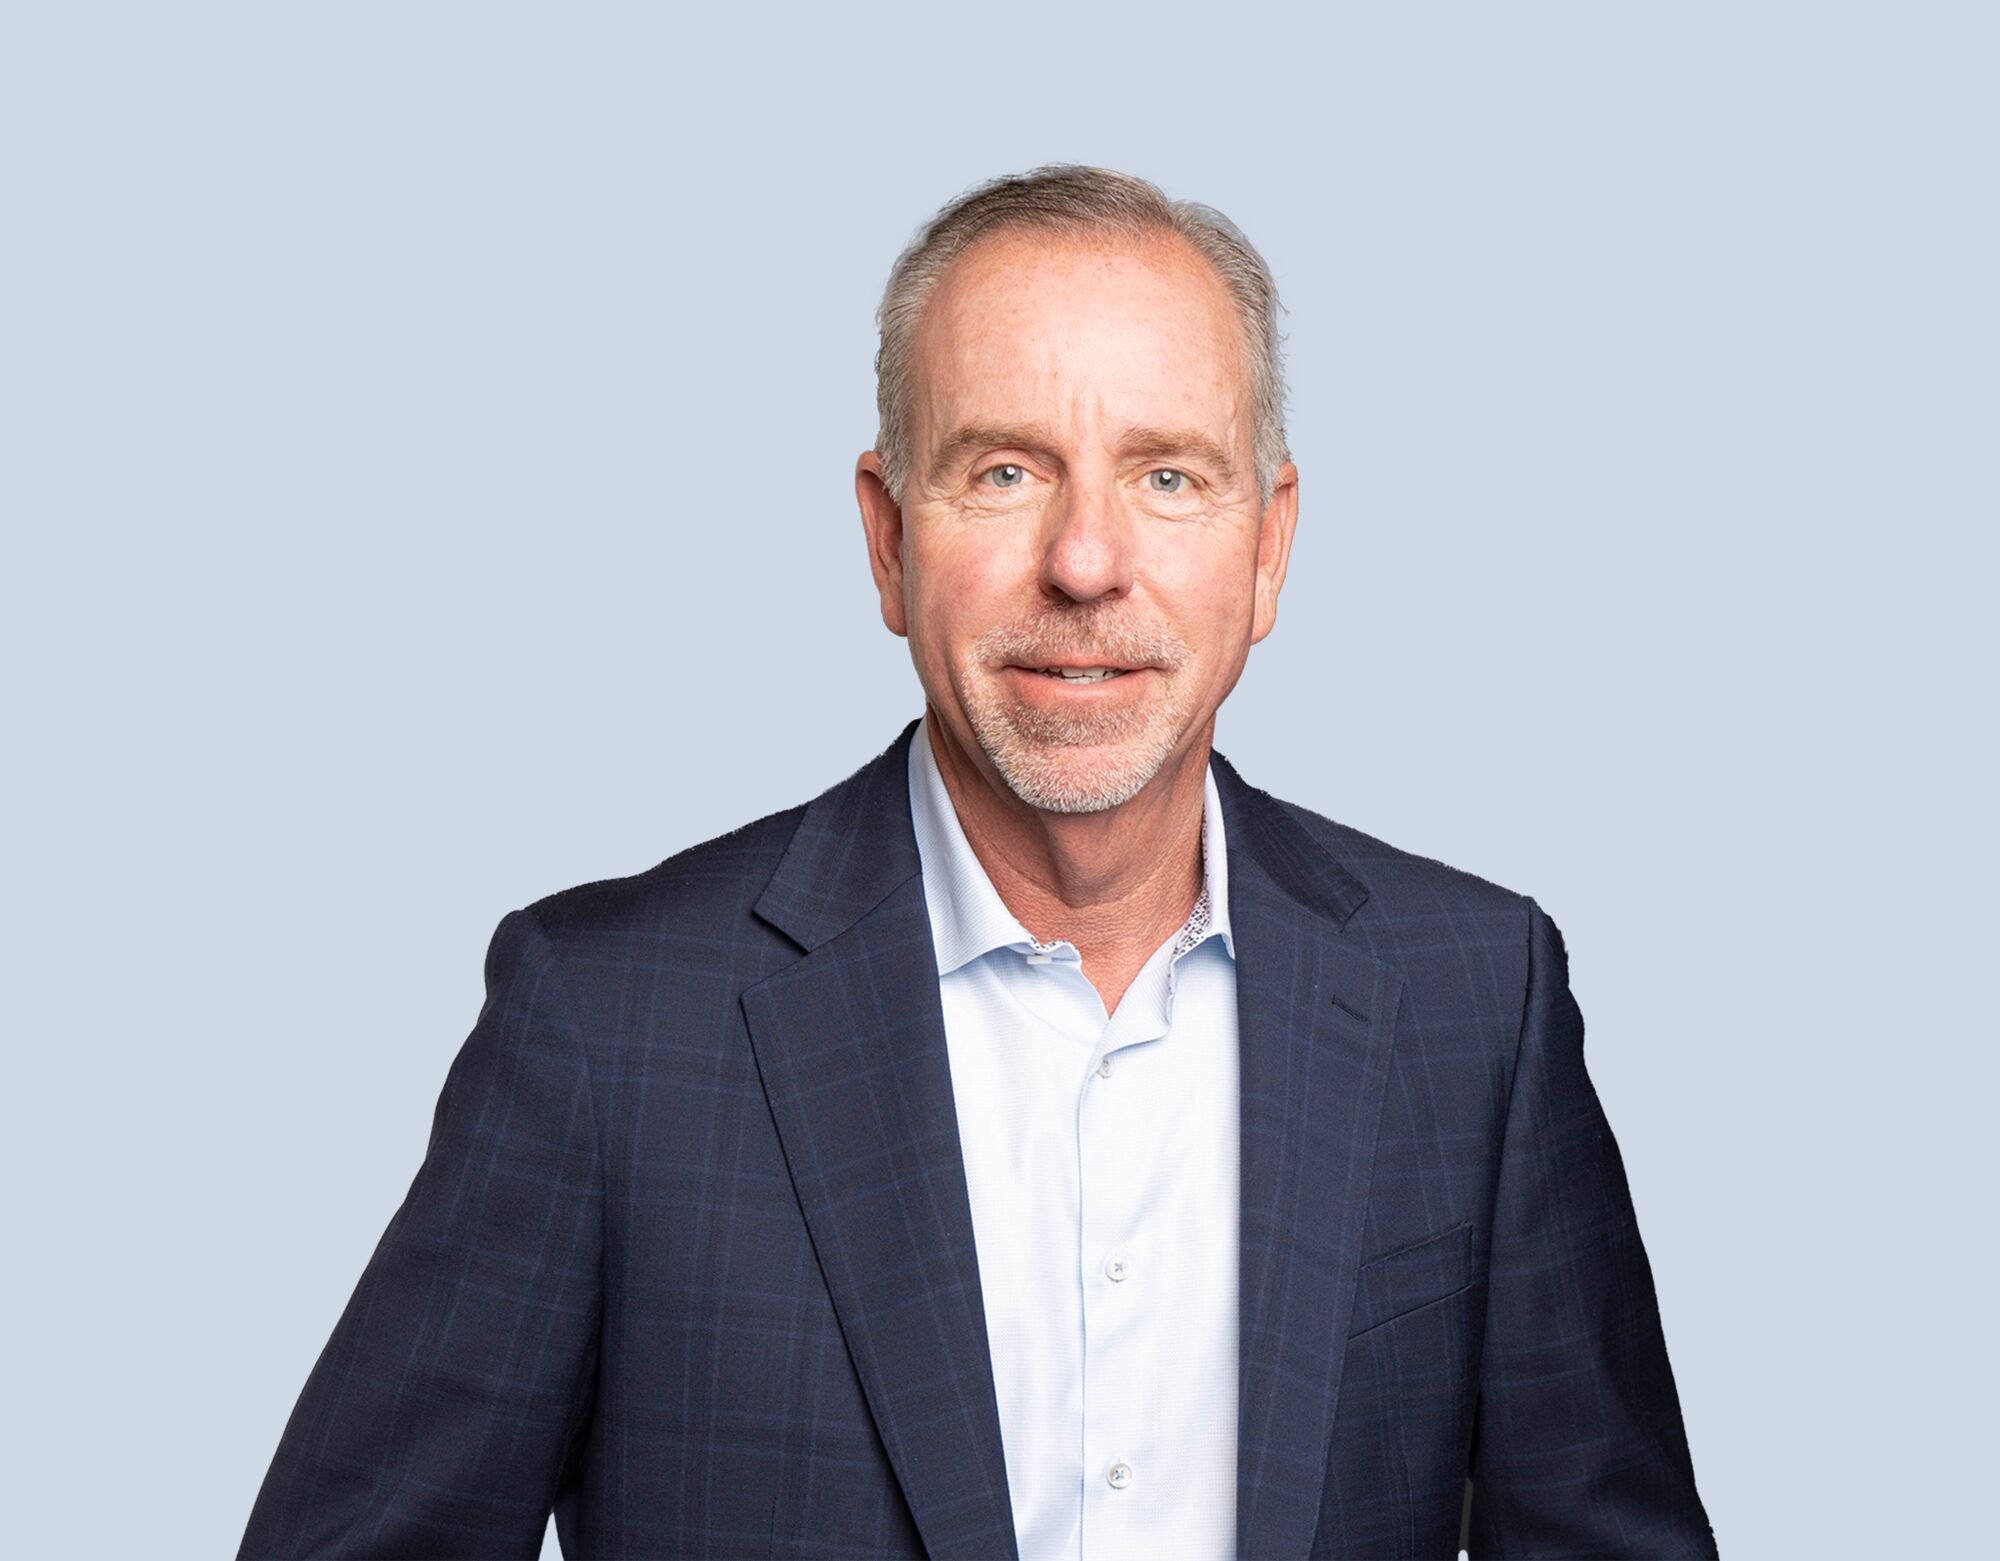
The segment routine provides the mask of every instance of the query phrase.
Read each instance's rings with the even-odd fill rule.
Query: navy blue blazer
[[[816,799],[680,853],[643,874],[565,890],[502,919],[486,956],[486,1002],[444,1082],[426,1155],[300,1396],[251,1513],[241,1556],[536,1557],[552,1509],[565,1556],[1015,1557],[1015,1542],[938,984],[905,780],[913,721],[881,755]],[[1216,755],[1238,955],[1241,1063],[1239,1553],[1243,1558],[1455,1555],[1466,1518],[1473,1555],[1706,1556],[1716,1551],[1696,1487],[1649,1270],[1620,1158],[1587,1074],[1561,934],[1535,901],[1271,797]]]

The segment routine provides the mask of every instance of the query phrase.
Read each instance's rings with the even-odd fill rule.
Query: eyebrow
[[[954,466],[967,457],[983,450],[1002,447],[1022,449],[1052,456],[1057,440],[1047,425],[1040,423],[1014,425],[976,422],[960,425],[939,444],[931,457],[932,470]]]
[[[1235,465],[1225,449],[1206,435],[1196,430],[1168,429],[1141,426],[1127,429],[1120,440],[1119,453],[1124,456],[1153,459],[1188,459],[1213,469],[1226,485],[1236,477]]]
[[[1225,485],[1233,483],[1237,475],[1235,464],[1218,442],[1196,430],[1140,426],[1128,427],[1119,438],[1117,452],[1122,458],[1187,459],[1211,468]],[[978,451],[993,448],[1018,448],[1054,457],[1058,440],[1045,423],[1018,424],[971,423],[959,426],[938,445],[931,458],[933,470],[949,466]]]

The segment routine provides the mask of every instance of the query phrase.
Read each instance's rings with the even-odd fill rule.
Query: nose
[[[1065,485],[1061,500],[1047,513],[1041,575],[1042,585],[1051,597],[1083,602],[1125,595],[1132,589],[1135,542],[1133,520],[1109,481],[1072,480]]]

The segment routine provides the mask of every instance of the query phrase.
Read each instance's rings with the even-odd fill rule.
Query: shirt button
[[[1133,1470],[1129,1464],[1119,1461],[1111,1464],[1107,1471],[1107,1481],[1114,1489],[1125,1489],[1133,1480]]]
[[[1104,1270],[1109,1279],[1115,1282],[1121,1282],[1128,1277],[1130,1271],[1128,1261],[1123,1254],[1113,1253],[1106,1259]]]
[[[1113,1069],[1113,1063],[1111,1057],[1107,1055],[1099,1061],[1096,1071],[1102,1078],[1111,1076]]]

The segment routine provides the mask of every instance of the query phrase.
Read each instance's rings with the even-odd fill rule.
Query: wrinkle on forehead
[[[1038,424],[1054,431],[1078,452],[1111,447],[1123,431],[1134,426],[1201,429],[1234,453],[1235,465],[1247,472],[1250,444],[1243,336],[1233,301],[1204,258],[1179,239],[1086,243],[1009,232],[981,240],[953,265],[925,310],[913,347],[912,433],[922,458],[952,430],[967,424]]]

